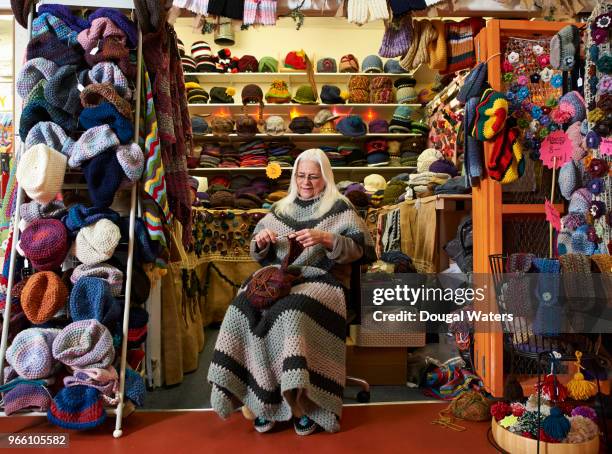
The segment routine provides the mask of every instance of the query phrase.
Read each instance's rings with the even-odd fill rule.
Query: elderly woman
[[[270,212],[257,224],[251,244],[251,255],[263,265],[279,265],[288,252],[289,238],[294,238],[305,248],[292,264],[300,268],[304,280],[291,288],[290,294],[278,300],[268,309],[261,311],[249,304],[245,290],[249,277],[228,309],[221,327],[208,375],[212,388],[211,403],[216,412],[223,417],[242,406],[244,415],[254,417],[254,427],[259,432],[269,432],[277,421],[293,420],[294,428],[299,435],[311,434],[320,427],[329,432],[338,432],[346,373],[345,366],[346,298],[345,293],[350,277],[351,263],[358,260],[369,261],[374,259],[373,241],[363,221],[357,214],[351,204],[336,188],[330,162],[321,149],[309,149],[299,155],[294,166],[288,195],[273,206]]]

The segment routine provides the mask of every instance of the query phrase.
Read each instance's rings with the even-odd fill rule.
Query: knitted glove
[[[370,16],[369,20],[372,21],[383,19],[384,20],[389,19],[389,12],[386,0],[369,0],[368,3],[369,16]]]
[[[360,24],[365,24],[368,20],[368,0],[348,0],[347,13],[348,18],[348,22],[353,23]]]

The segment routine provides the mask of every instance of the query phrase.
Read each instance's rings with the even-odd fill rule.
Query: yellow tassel
[[[596,384],[585,379],[583,374],[579,371],[584,368],[580,365],[582,354],[582,352],[576,350],[576,356],[577,360],[575,363],[578,369],[573,378],[566,386],[570,397],[576,400],[587,400],[597,394],[597,388]]]
[[[348,92],[343,90],[342,92],[341,90],[340,96],[342,99],[347,100],[349,98],[349,94]]]
[[[228,87],[225,92],[228,96],[232,96],[233,97],[236,93],[236,91],[234,87]]]

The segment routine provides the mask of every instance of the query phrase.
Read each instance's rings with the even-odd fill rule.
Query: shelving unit
[[[407,133],[369,133],[363,136],[355,137],[346,136],[339,133],[332,134],[310,133],[305,134],[291,133],[285,133],[280,135],[262,134],[258,134],[248,137],[242,137],[237,134],[230,134],[226,136],[219,136],[212,134],[198,135],[194,135],[195,141],[217,141],[221,140],[226,141],[249,141],[254,138],[267,139],[271,141],[281,141],[285,139],[293,141],[316,141],[320,140],[324,141],[332,139],[333,140],[340,139],[344,141],[351,141],[366,140],[374,138],[382,138],[390,140],[396,139],[400,140],[412,137],[419,137],[419,134]]]
[[[273,80],[280,79],[287,81],[308,81],[308,74],[305,72],[288,72],[278,72],[262,73],[258,72],[232,73],[194,72],[185,73],[185,76],[192,76],[200,78],[205,78],[214,83],[237,83],[272,82]],[[323,83],[328,82],[332,83],[347,80],[352,76],[362,76],[371,77],[386,76],[392,78],[393,80],[404,77],[413,77],[416,70],[406,73],[399,74],[383,73],[314,73],[315,81]]]
[[[374,167],[356,167],[343,166],[339,167],[332,167],[335,173],[343,172],[346,173],[359,173],[363,174],[376,173],[386,174],[393,173],[410,173],[415,171],[416,167],[412,166],[390,167],[392,166]],[[195,174],[200,174],[204,175],[208,174],[227,173],[265,173],[266,167],[245,167],[223,168],[211,168],[199,167],[197,168],[190,169],[190,173]],[[285,172],[292,170],[294,167],[281,167],[281,170]]]

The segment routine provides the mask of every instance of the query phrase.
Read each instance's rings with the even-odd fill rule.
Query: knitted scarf
[[[212,383],[211,404],[215,411],[224,418],[244,403],[256,415],[269,420],[281,421],[291,419],[293,406],[301,409],[328,432],[339,431],[338,419],[341,414],[344,383],[346,378],[345,361],[346,308],[344,288],[329,272],[335,264],[321,244],[305,249],[292,263],[301,270],[304,281],[292,287],[290,294],[275,302],[270,309],[263,311],[253,308],[246,298],[246,290],[250,277],[242,286],[227,311],[220,330],[207,379]],[[287,234],[306,228],[317,229],[351,238],[364,249],[364,260],[373,259],[373,242],[362,219],[343,201],[336,202],[329,212],[319,218],[312,218],[320,199],[303,201],[298,199],[296,215],[291,218],[281,216],[273,209],[256,225],[255,234],[265,228],[275,231],[280,238],[261,263],[280,265],[288,251]]]

